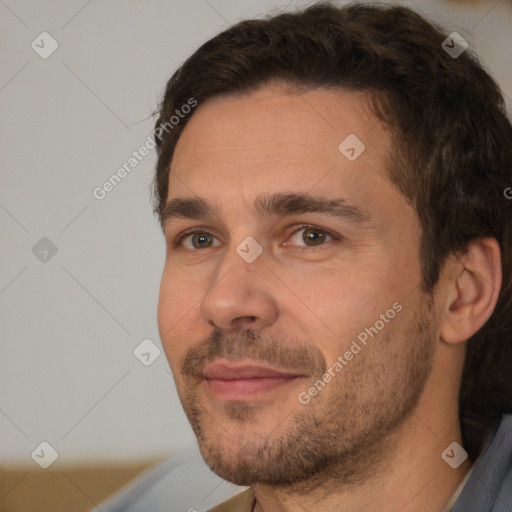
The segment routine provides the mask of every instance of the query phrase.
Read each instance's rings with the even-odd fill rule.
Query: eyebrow
[[[255,201],[253,212],[262,216],[286,216],[296,214],[311,213],[320,213],[335,217],[339,217],[355,223],[363,223],[369,221],[370,217],[369,213],[358,207],[350,203],[344,198],[327,199],[313,196],[309,194],[275,194],[267,196],[260,196]]]
[[[207,201],[199,198],[175,198],[166,203],[161,215],[161,223],[164,227],[172,220],[180,218],[200,219],[211,216],[214,209]]]
[[[319,213],[345,220],[355,224],[367,224],[371,219],[368,212],[342,198],[327,199],[313,196],[309,194],[285,193],[279,193],[257,197],[251,210],[252,214],[261,217],[278,216],[282,217],[307,213]],[[215,216],[215,207],[203,198],[174,198],[167,203],[162,212],[161,223],[164,228],[172,219],[183,218],[198,219]]]

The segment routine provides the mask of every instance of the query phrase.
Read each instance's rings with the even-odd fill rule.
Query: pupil
[[[318,244],[323,242],[325,236],[324,234],[320,234],[319,232],[315,230],[309,229],[304,232],[306,238],[305,241],[306,243],[311,242],[313,246],[314,245],[318,245]]]
[[[198,247],[209,247],[211,244],[208,238],[208,235],[200,234],[196,234],[194,237],[193,241],[193,245],[197,248]]]

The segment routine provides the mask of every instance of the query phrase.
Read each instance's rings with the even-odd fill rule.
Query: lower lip
[[[232,380],[216,379],[207,379],[205,382],[212,394],[216,397],[224,400],[233,401],[238,401],[250,399],[275,390],[286,384],[294,381],[299,377],[263,377],[259,378],[235,379]]]

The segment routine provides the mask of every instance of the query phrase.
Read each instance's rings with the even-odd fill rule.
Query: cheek
[[[157,318],[160,336],[163,343],[167,340],[169,332],[177,321],[179,317],[179,313],[178,308],[180,303],[179,298],[180,293],[177,293],[176,288],[176,283],[166,277],[165,271],[161,281],[159,297],[158,301]]]
[[[164,270],[161,281],[157,312],[157,319],[160,338],[167,358],[172,369],[184,356],[187,349],[186,334],[186,327],[190,322],[191,317],[197,313],[197,294],[193,292],[190,280],[185,279],[176,272],[172,274],[166,270]]]
[[[331,362],[336,360],[338,356],[345,354],[360,333],[374,326],[377,321],[380,328],[382,321],[380,316],[390,309],[396,301],[400,301],[402,297],[392,281],[394,280],[390,272],[386,272],[376,266],[370,268],[353,269],[349,272],[335,270],[324,276],[305,276],[295,281],[293,289],[297,308],[287,308],[288,313],[293,320],[322,353],[326,361]],[[387,333],[390,329],[390,322],[385,322],[383,329]]]
[[[295,283],[294,290],[295,294],[307,308],[309,316],[313,316],[320,320],[324,329],[329,330],[334,334],[338,335],[349,332],[360,325],[362,319],[372,314],[372,310],[378,310],[381,304],[386,304],[386,298],[382,292],[384,287],[366,271],[357,272],[353,267],[350,271],[345,271],[338,268],[323,276],[315,275],[305,276],[299,281]],[[305,319],[302,311],[299,317]]]
[[[186,319],[187,315],[193,313],[194,306],[197,304],[201,297],[201,292],[195,284],[196,279],[179,269],[173,269],[171,272],[172,264],[166,264],[161,278],[158,305],[158,322],[160,329],[166,329],[161,335],[165,335],[170,329],[178,328],[181,321]]]

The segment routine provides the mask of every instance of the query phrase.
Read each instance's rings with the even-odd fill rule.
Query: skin
[[[239,484],[252,486],[257,499],[256,511],[349,511],[378,509],[382,511],[440,511],[471,466],[468,460],[453,470],[440,455],[453,440],[462,445],[457,404],[466,340],[484,324],[494,309],[501,281],[499,247],[493,239],[477,240],[466,253],[447,260],[432,298],[422,292],[419,254],[420,224],[414,210],[390,181],[387,166],[394,147],[389,133],[371,111],[365,94],[322,89],[299,93],[282,84],[272,84],[247,95],[212,99],[196,109],[179,139],[170,170],[168,199],[201,197],[214,205],[214,212],[199,218],[171,217],[165,225],[167,252],[162,277],[158,310],[159,331],[184,409],[193,427],[204,459],[220,476]],[[233,397],[217,393],[203,376],[207,364],[216,361],[235,366],[253,362],[299,375],[263,392]],[[254,213],[254,200],[265,195],[294,193],[328,199],[343,198],[364,213],[364,222],[312,212],[265,216]],[[372,326],[397,302],[402,309],[344,365],[306,405],[298,399],[349,349],[359,333]],[[350,134],[356,134],[367,148],[356,160],[350,162],[337,147]],[[250,264],[235,250],[249,235],[262,247],[262,253]],[[200,234],[176,240],[192,227]],[[304,224],[316,227],[314,231],[299,230]]]

